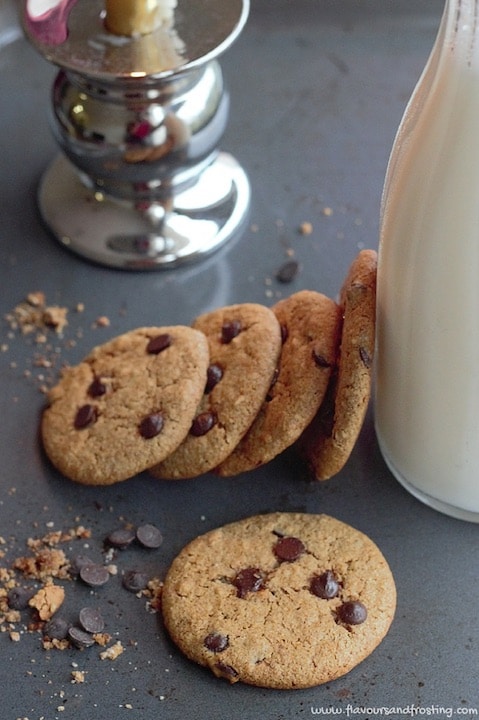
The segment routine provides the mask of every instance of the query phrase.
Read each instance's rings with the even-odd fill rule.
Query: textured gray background
[[[277,298],[308,287],[335,297],[348,266],[361,247],[377,247],[379,203],[386,162],[401,113],[432,46],[443,4],[438,1],[346,0],[254,0],[246,30],[221,61],[232,96],[231,118],[222,146],[237,157],[248,172],[254,191],[249,225],[241,237],[208,260],[188,268],[145,274],[108,270],[86,263],[62,249],[43,227],[37,215],[35,192],[41,173],[56,152],[48,126],[48,91],[54,72],[21,38],[7,44],[10,2],[1,4],[0,95],[0,305],[1,317],[33,290],[44,290],[49,301],[71,309],[61,353],[62,362],[76,362],[95,344],[137,325],[189,323],[196,314],[220,305],[248,300],[272,304]],[[32,361],[36,346],[27,337],[9,337],[8,324],[2,321],[0,344],[9,346],[0,355],[0,513],[7,558],[24,553],[27,537],[45,534],[49,522],[58,530],[81,523],[92,529],[91,552],[101,557],[102,538],[124,518],[135,524],[155,522],[166,536],[161,550],[147,554],[132,549],[117,559],[121,569],[135,564],[161,575],[182,545],[198,533],[249,514],[272,510],[328,512],[368,533],[380,545],[398,580],[398,613],[389,634],[374,654],[348,675],[326,686],[295,692],[269,691],[221,682],[182,657],[165,637],[160,621],[114,581],[95,593],[77,585],[67,587],[68,611],[74,614],[83,604],[97,603],[126,649],[117,662],[100,662],[97,651],[44,652],[38,635],[25,633],[18,644],[0,634],[1,720],[105,719],[242,720],[305,718],[327,712],[346,715],[349,703],[360,718],[371,716],[361,707],[410,706],[436,710],[428,717],[445,717],[441,709],[479,708],[478,647],[479,528],[445,517],[419,504],[393,480],[378,452],[370,412],[358,443],[344,471],[324,485],[311,484],[292,453],[287,453],[261,470],[228,480],[208,476],[178,483],[159,483],[144,475],[107,489],[79,487],[60,477],[43,458],[37,440],[38,419],[43,402]],[[280,285],[273,276],[292,250],[302,269],[291,285]],[[84,685],[69,682],[73,662],[88,673]],[[100,314],[111,318],[109,328],[91,327]],[[313,223],[311,236],[297,233],[302,221]],[[79,301],[86,305],[82,315],[72,311]]]

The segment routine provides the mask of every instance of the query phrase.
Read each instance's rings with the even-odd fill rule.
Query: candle
[[[176,0],[105,0],[106,8],[106,27],[112,34],[127,36],[143,35],[151,33],[165,23],[171,21],[176,4]]]

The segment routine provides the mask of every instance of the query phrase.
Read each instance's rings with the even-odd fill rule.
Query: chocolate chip
[[[135,593],[139,592],[143,590],[148,586],[149,578],[147,574],[140,571],[134,570],[130,570],[125,572],[122,578],[122,584],[125,589],[131,592]]]
[[[258,568],[249,567],[239,571],[233,580],[233,584],[237,589],[237,596],[243,598],[250,592],[256,592],[264,587],[264,581],[261,572]]]
[[[359,601],[345,601],[338,609],[338,616],[342,622],[348,625],[357,625],[363,623],[367,617],[367,608]]]
[[[73,558],[70,564],[70,568],[69,569],[70,575],[74,576],[78,576],[80,574],[81,568],[87,565],[93,565],[95,564],[92,559],[85,555],[79,554]]]
[[[44,636],[50,638],[50,639],[61,640],[65,639],[68,635],[70,627],[70,625],[65,619],[60,616],[55,616],[48,621],[43,627],[42,631]]]
[[[97,418],[97,410],[95,406],[90,404],[86,404],[79,408],[76,414],[74,421],[74,425],[75,429],[82,429],[96,422]]]
[[[216,415],[210,411],[206,411],[201,413],[194,419],[190,429],[190,434],[196,437],[202,436],[209,432],[214,426],[217,420]]]
[[[161,531],[155,526],[151,524],[145,524],[138,527],[136,532],[136,536],[141,545],[146,548],[153,549],[159,548],[163,541],[163,537]]]
[[[139,431],[141,436],[145,439],[151,439],[159,434],[162,430],[164,426],[164,415],[160,412],[156,412],[158,413],[153,413],[145,417],[141,422],[139,426]]]
[[[329,368],[331,367],[331,363],[322,355],[317,351],[313,350],[312,356],[315,363],[318,367],[323,368]]]
[[[239,679],[239,673],[231,666],[224,663],[218,662],[215,666],[218,675],[227,679],[231,682],[234,682]]]
[[[273,551],[278,560],[290,562],[296,561],[305,551],[305,547],[301,540],[294,537],[286,536],[279,539],[273,547]]]
[[[219,653],[224,651],[229,645],[229,639],[228,637],[217,632],[213,632],[208,635],[204,640],[204,646],[209,650],[215,653]]]
[[[147,345],[147,353],[152,354],[159,354],[170,346],[172,342],[172,338],[170,334],[164,333],[150,339]]]
[[[106,543],[111,546],[121,550],[125,549],[135,540],[136,534],[134,530],[130,528],[119,528],[114,530],[108,535],[106,539]]]
[[[372,359],[367,349],[361,347],[360,346],[359,351],[360,358],[362,362],[367,369],[370,369],[372,364]]]
[[[97,376],[90,385],[88,389],[88,393],[92,398],[99,397],[107,393],[107,385]]]
[[[96,564],[86,564],[80,568],[79,577],[87,584],[93,587],[99,587],[107,583],[110,577],[108,570],[105,566]]]
[[[204,393],[208,395],[223,377],[223,369],[219,365],[215,364],[211,364],[208,368],[207,373],[207,379]]]
[[[23,610],[27,608],[29,601],[35,593],[35,591],[29,588],[21,587],[16,587],[9,590],[7,594],[7,599],[8,607],[13,610]]]
[[[97,609],[90,607],[85,607],[80,610],[79,615],[79,622],[82,628],[87,632],[93,634],[102,632],[104,628],[105,624],[103,617]]]
[[[282,265],[276,272],[275,276],[278,281],[284,283],[289,283],[295,278],[298,273],[299,269],[299,263],[295,260],[289,260]]]
[[[68,636],[73,645],[79,649],[89,648],[95,644],[95,640],[93,636],[89,633],[85,631],[80,628],[75,627],[71,627],[68,632]]]
[[[316,596],[323,599],[332,599],[339,593],[339,584],[332,571],[329,570],[313,577],[310,584],[310,591]]]
[[[232,320],[234,321],[225,322],[221,329],[221,342],[224,344],[229,344],[234,338],[238,336],[242,328],[240,320]]]

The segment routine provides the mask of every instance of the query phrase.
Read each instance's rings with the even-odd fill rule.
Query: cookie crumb
[[[107,659],[114,661],[124,652],[124,648],[120,640],[115,643],[115,644],[108,648],[104,651],[100,653],[100,659],[103,660]]]
[[[65,592],[63,587],[48,582],[44,587],[39,590],[29,601],[29,606],[35,608],[38,612],[40,619],[45,621],[50,619],[57,611],[61,606],[65,597]]]
[[[311,222],[307,221],[303,221],[299,226],[299,230],[300,234],[304,235],[308,235],[312,234],[313,230],[313,226]]]
[[[71,673],[71,683],[74,684],[80,684],[85,682],[86,677],[86,673],[83,671],[77,670],[73,670]]]

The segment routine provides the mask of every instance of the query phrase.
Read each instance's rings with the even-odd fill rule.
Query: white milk
[[[428,64],[408,106],[392,152],[384,191],[378,273],[378,298],[375,409],[377,435],[383,455],[393,473],[410,491],[427,503],[453,516],[479,521],[479,30],[476,26],[479,0],[456,0],[446,4],[440,33]]]

